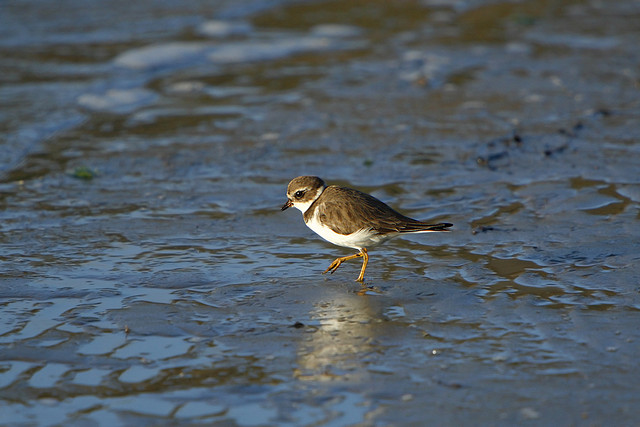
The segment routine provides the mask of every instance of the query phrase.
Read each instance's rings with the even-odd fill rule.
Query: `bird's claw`
[[[328,272],[331,274],[333,274],[341,264],[342,262],[342,261],[338,259],[334,261],[331,264],[322,274],[326,274]]]

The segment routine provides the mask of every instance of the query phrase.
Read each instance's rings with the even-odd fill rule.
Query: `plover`
[[[369,258],[367,248],[378,244],[392,237],[407,233],[415,233],[449,231],[450,223],[430,224],[407,217],[397,212],[381,201],[370,195],[357,190],[333,185],[327,187],[323,180],[314,176],[299,176],[290,182],[287,189],[287,202],[281,207],[283,211],[292,206],[300,210],[307,226],[324,239],[336,245],[356,249],[360,251],[353,255],[338,258],[322,273],[333,272],[345,261],[360,257],[364,259],[357,281],[362,283]]]

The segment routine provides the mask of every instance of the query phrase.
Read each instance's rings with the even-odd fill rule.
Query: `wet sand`
[[[639,3],[630,0],[615,2],[368,2],[366,6],[341,2],[138,2],[134,4],[24,1],[0,6],[0,123],[2,134],[0,161],[0,405],[3,425],[635,425],[640,419],[640,269],[640,130]],[[453,232],[399,238],[371,250],[364,296],[355,281],[361,261],[347,263],[332,275],[321,275],[332,260],[351,251],[330,245],[306,228],[298,211],[280,212],[288,180],[303,173],[366,191],[411,217],[455,223]]]

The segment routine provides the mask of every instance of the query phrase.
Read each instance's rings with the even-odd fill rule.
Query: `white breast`
[[[335,245],[357,249],[367,248],[375,245],[393,236],[394,235],[381,235],[366,229],[362,229],[351,234],[347,235],[337,233],[321,223],[318,219],[315,213],[310,220],[306,224],[309,228],[326,240]]]

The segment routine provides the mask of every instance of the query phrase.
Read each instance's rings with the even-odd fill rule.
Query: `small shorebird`
[[[300,210],[307,226],[324,239],[336,245],[356,249],[360,251],[353,255],[337,258],[323,273],[332,273],[345,261],[359,257],[363,258],[362,268],[356,281],[363,282],[369,256],[366,248],[376,245],[390,238],[401,234],[446,231],[453,225],[449,223],[430,224],[407,217],[397,212],[384,203],[370,195],[357,190],[333,185],[328,187],[321,178],[313,176],[299,176],[290,182],[287,189],[287,202],[281,207],[283,211],[292,206]]]

